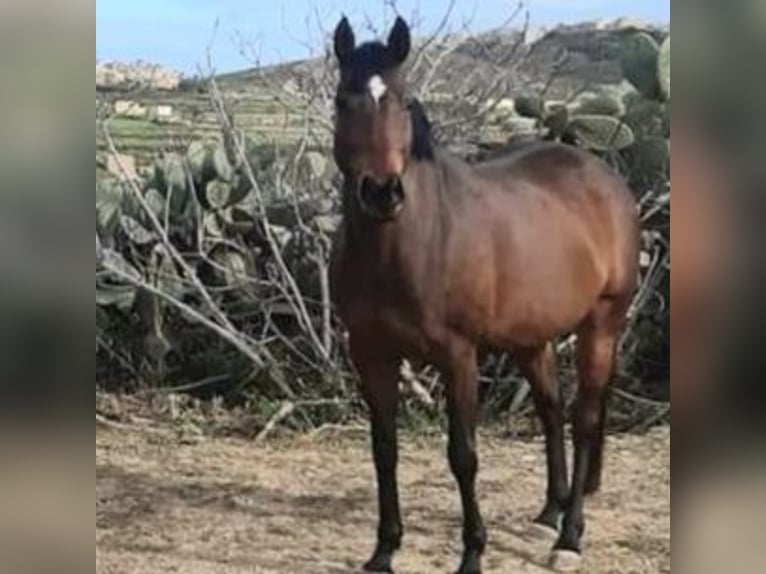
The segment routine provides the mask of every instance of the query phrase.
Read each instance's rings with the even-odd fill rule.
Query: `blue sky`
[[[392,13],[381,0],[96,0],[96,59],[130,61],[139,59],[163,64],[187,73],[194,73],[206,59],[207,48],[212,42],[215,65],[219,71],[232,71],[252,66],[256,60],[265,63],[307,57],[322,47],[323,29],[331,31],[342,12],[347,14],[357,29],[358,38],[368,38],[372,33],[365,30],[366,16],[377,26],[391,23]],[[649,21],[670,22],[670,0],[525,0],[533,26],[635,15]],[[454,28],[470,18],[475,31],[490,29],[504,21],[516,6],[516,0],[457,0],[451,19]],[[449,4],[449,0],[399,0],[395,3],[400,13],[409,19],[417,11],[420,20],[419,35],[436,28]],[[219,25],[214,36],[215,22]]]

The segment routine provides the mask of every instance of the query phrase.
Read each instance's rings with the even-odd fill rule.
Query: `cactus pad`
[[[652,36],[644,32],[639,32],[629,37],[626,41],[621,54],[621,66],[624,75],[636,88],[641,94],[650,99],[655,99],[659,96],[661,91],[658,79],[657,68],[658,57],[660,52],[660,47]]]
[[[575,116],[569,124],[568,130],[584,148],[600,151],[617,150],[628,147],[634,143],[634,135],[630,127],[619,120],[608,116],[591,115]]]

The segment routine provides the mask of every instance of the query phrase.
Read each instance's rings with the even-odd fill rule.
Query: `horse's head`
[[[340,79],[336,95],[336,111],[334,153],[338,167],[362,198],[363,207],[372,207],[381,215],[395,215],[404,198],[401,178],[407,166],[413,137],[411,119],[406,98],[406,90],[402,66],[410,52],[411,42],[409,27],[402,18],[397,18],[386,43],[370,42],[357,46],[352,28],[344,16],[337,27],[334,36],[334,50],[339,62]]]

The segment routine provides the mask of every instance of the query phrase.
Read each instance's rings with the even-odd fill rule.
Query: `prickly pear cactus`
[[[147,272],[148,278],[152,283],[161,288],[163,292],[179,299],[189,292],[189,288],[179,272],[175,264],[171,255],[165,245],[158,243],[153,249],[148,262]]]
[[[207,149],[205,143],[201,141],[193,141],[190,145],[187,151],[186,157],[192,176],[196,182],[203,181],[204,177],[205,161],[207,153]]]
[[[636,99],[629,99],[627,102],[627,111],[625,116],[625,120],[631,127],[639,138],[646,136],[661,134],[669,138],[669,126],[665,125],[669,117],[667,106],[655,100],[646,99],[636,95]]]
[[[158,190],[154,188],[150,188],[145,191],[144,197],[154,216],[160,220],[164,220],[166,202]]]
[[[545,104],[541,97],[522,96],[515,98],[514,103],[515,109],[517,114],[523,117],[537,119],[542,119],[545,114]]]
[[[118,222],[121,209],[121,203],[123,199],[122,189],[119,183],[113,179],[96,180],[96,224],[97,232],[106,236],[110,236],[113,232]]]
[[[553,105],[547,106],[546,114],[543,120],[543,125],[550,130],[553,135],[558,138],[566,132],[570,121],[570,113],[568,107],[562,104]]]
[[[227,182],[216,179],[207,183],[205,193],[207,202],[212,209],[223,209],[229,205],[231,196],[231,185]]]
[[[662,137],[656,137],[652,138],[647,138],[638,142],[636,153],[637,159],[637,168],[643,170],[647,173],[654,175],[658,174],[669,174],[670,168],[670,141]]]
[[[646,32],[639,32],[629,37],[624,45],[621,56],[621,65],[624,76],[629,80],[644,97],[651,99],[657,99],[661,93],[661,89],[657,71],[658,67],[658,59],[660,52],[660,47],[655,39]]]
[[[319,180],[324,178],[327,176],[329,169],[329,163],[326,154],[311,150],[305,153],[303,159],[303,163],[308,170],[311,178]]]
[[[159,164],[161,169],[162,178],[168,191],[177,191],[186,190],[188,186],[188,179],[186,170],[182,159],[178,154],[172,153],[167,153]]]
[[[240,205],[244,208],[254,201],[251,184],[249,180],[244,173],[235,173],[230,184],[231,186],[230,205]],[[250,206],[256,209],[251,204]]]
[[[233,176],[234,172],[233,168],[229,161],[223,146],[219,144],[211,148],[208,152],[207,160],[210,164],[217,178],[223,181],[230,182]]]
[[[539,98],[528,97],[516,98],[517,114],[536,120],[537,129],[546,132],[546,139],[576,143],[591,150],[602,151],[623,149],[633,144],[635,138],[632,130],[621,121],[626,112],[626,106],[620,99],[608,93],[600,91],[593,91],[583,95],[573,102],[552,101],[546,102]]]
[[[155,162],[152,175],[147,183],[148,188],[156,190],[163,199],[163,203],[169,200],[170,214],[174,217],[180,217],[184,212],[188,204],[190,193],[190,175],[183,157],[174,153],[166,153]]]
[[[603,94],[586,94],[576,101],[572,106],[572,115],[603,115],[617,118],[624,117],[626,110],[626,106],[621,100],[614,96]]]
[[[248,277],[252,276],[254,272],[251,258],[239,250],[233,248],[222,244],[217,244],[210,252],[208,256],[215,264],[213,271],[213,282],[219,286],[231,288],[238,288],[245,287],[248,282]]]
[[[117,277],[110,277],[108,281],[103,278],[97,276],[96,287],[96,304],[103,307],[114,306],[122,310],[128,310],[133,306],[137,292],[136,287],[130,283],[130,279],[137,281],[141,279],[141,273],[117,251],[111,248],[101,249],[101,256],[100,261],[97,265],[97,269],[101,268],[117,273]]]
[[[203,185],[213,179],[217,179],[228,182],[232,180],[235,171],[228,158],[225,150],[222,144],[216,141],[194,141],[189,147],[187,151],[186,158],[192,177],[197,185]]]
[[[574,136],[581,146],[596,151],[620,150],[631,146],[634,142],[634,135],[631,128],[618,119],[606,116],[592,115],[575,116],[568,125],[568,133]]]
[[[153,243],[156,239],[155,234],[142,225],[140,222],[128,215],[122,215],[120,218],[120,225],[122,230],[132,243],[139,246]]]
[[[660,49],[659,55],[657,72],[658,76],[658,80],[663,97],[666,101],[670,101],[670,36],[668,36],[663,43]]]

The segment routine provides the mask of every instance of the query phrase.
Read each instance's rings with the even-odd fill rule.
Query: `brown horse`
[[[380,515],[377,547],[365,570],[391,572],[391,557],[400,544],[402,531],[396,479],[398,377],[401,360],[406,356],[435,364],[445,377],[449,425],[448,459],[459,486],[464,515],[464,552],[459,574],[480,573],[486,534],[474,489],[478,465],[475,438],[478,399],[477,346],[484,344],[511,350],[530,384],[545,429],[548,473],[547,500],[535,523],[558,536],[552,558],[555,567],[570,570],[579,564],[584,495],[598,490],[601,475],[605,393],[613,366],[616,344],[636,284],[639,236],[636,207],[627,186],[597,158],[575,148],[549,142],[525,146],[502,159],[472,167],[432,145],[428,122],[419,103],[408,100],[403,65],[410,50],[410,28],[398,18],[386,43],[372,42],[356,46],[353,32],[345,17],[335,30],[334,47],[340,66],[334,147],[335,160],[343,174],[343,223],[336,238],[331,269],[333,301],[349,333],[350,355],[361,377],[361,392],[370,410],[373,453],[377,476]],[[556,379],[552,339],[567,332],[576,332],[579,384],[574,419],[575,462],[570,490],[565,453],[563,405]]]

